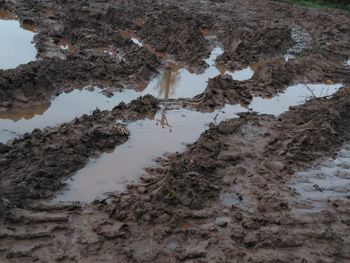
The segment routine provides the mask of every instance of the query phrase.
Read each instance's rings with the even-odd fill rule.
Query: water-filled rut
[[[124,144],[118,147],[112,152],[106,153],[97,159],[91,159],[87,166],[76,173],[72,178],[67,181],[67,187],[54,200],[59,201],[76,201],[89,202],[109,191],[123,191],[126,185],[138,179],[144,172],[143,168],[156,165],[154,159],[168,152],[183,151],[187,144],[195,142],[198,138],[208,127],[211,122],[218,122],[230,118],[238,118],[238,113],[252,111],[262,114],[269,114],[278,115],[288,110],[289,107],[301,104],[311,97],[331,95],[342,86],[338,84],[332,85],[315,84],[306,86],[301,84],[288,87],[285,92],[271,98],[264,98],[254,97],[249,106],[233,105],[227,105],[220,109],[205,113],[189,109],[178,108],[175,101],[170,106],[162,101],[170,99],[190,99],[202,93],[205,89],[209,79],[219,75],[230,75],[235,81],[246,81],[252,78],[254,71],[249,67],[232,72],[217,64],[215,59],[223,53],[222,47],[216,45],[205,62],[209,66],[200,72],[196,72],[177,63],[170,63],[154,78],[147,85],[144,90],[124,89],[119,92],[113,92],[108,99],[99,88],[88,88],[76,89],[68,93],[62,93],[56,97],[48,104],[21,110],[16,108],[0,113],[0,142],[5,142],[32,130],[38,128],[52,127],[75,118],[84,114],[89,114],[97,108],[103,110],[110,110],[122,101],[127,103],[138,97],[150,94],[161,100],[161,108],[154,118],[136,121],[127,124],[130,134],[129,140]],[[142,42],[133,38],[135,44],[142,46]]]

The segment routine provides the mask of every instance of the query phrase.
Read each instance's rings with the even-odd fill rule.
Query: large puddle
[[[295,176],[295,183],[290,187],[293,187],[299,195],[299,199],[307,205],[301,210],[308,211],[313,211],[324,208],[329,204],[331,200],[346,198],[350,198],[350,144],[348,144],[343,146],[336,159],[329,159],[306,171],[297,173]]]
[[[84,114],[88,114],[97,108],[104,110],[110,110],[119,103],[123,101],[126,103],[137,97],[137,92],[132,90],[124,90],[121,92],[115,92],[111,98],[106,97],[97,87],[92,91],[85,89],[80,90],[76,89],[68,93],[64,93],[58,96],[52,101],[50,105],[36,106],[26,109],[13,109],[4,112],[0,112],[0,142],[5,142],[16,137],[17,136],[26,132],[30,132],[37,127],[41,129],[50,126],[56,126],[57,124],[72,120],[76,117]]]
[[[278,115],[287,110],[291,106],[298,105],[313,97],[330,95],[338,90],[342,85],[298,85],[287,88],[286,92],[272,98],[254,98],[249,108],[244,108],[239,105],[227,105],[223,108],[211,113],[203,113],[184,109],[160,110],[153,119],[140,120],[127,125],[131,135],[127,143],[117,147],[112,153],[106,153],[97,159],[91,159],[87,166],[76,173],[67,183],[67,188],[54,200],[63,201],[76,201],[89,202],[109,191],[124,190],[126,185],[137,180],[144,172],[144,168],[156,165],[154,159],[166,153],[184,150],[186,144],[195,142],[202,132],[208,128],[209,123],[237,117],[237,113],[250,110],[258,112]],[[106,97],[99,89],[76,89],[69,93],[64,93],[56,97],[48,105],[32,107],[28,109],[12,109],[0,113],[0,142],[5,142],[26,132],[30,132],[36,128],[43,128],[65,122],[83,114],[88,114],[97,108],[104,110],[110,110],[122,101],[127,103],[139,96],[149,94],[161,99],[191,98],[203,92],[209,79],[221,74],[230,74],[234,80],[242,81],[250,79],[254,72],[250,67],[234,72],[230,72],[215,63],[217,57],[224,51],[218,46],[213,49],[209,58],[205,60],[209,66],[202,72],[196,73],[186,68],[173,63],[168,63],[168,67],[152,80],[143,91],[127,90],[114,93],[111,98]],[[0,20],[0,33],[2,23],[14,23],[6,25],[4,33],[13,34],[19,30],[25,32],[16,20]],[[28,43],[34,49],[29,61],[35,59],[36,50],[32,44],[33,33],[31,33],[26,42],[22,37],[15,38],[15,44],[22,43]],[[26,60],[9,65],[15,60],[11,59],[5,59],[6,64],[0,67],[14,67]],[[16,30],[11,30],[11,25],[16,25]],[[28,52],[28,48],[22,47],[20,49]],[[143,44],[133,39],[138,46]],[[70,48],[64,44],[62,48]],[[2,50],[6,50],[6,45]],[[6,56],[1,54],[1,58]]]
[[[88,165],[77,173],[72,179],[68,180],[68,190],[59,195],[55,200],[62,201],[74,201],[90,202],[103,193],[110,191],[122,191],[127,184],[138,179],[140,175],[144,174],[143,167],[149,167],[156,164],[152,161],[167,152],[172,152],[181,151],[185,149],[186,144],[194,142],[215,118],[220,121],[226,118],[231,118],[236,117],[235,113],[242,112],[247,110],[237,105],[230,105],[221,110],[211,113],[202,113],[183,109],[179,110],[163,111],[158,112],[154,119],[141,120],[127,125],[131,136],[126,143],[116,148],[113,153],[105,153],[100,158],[91,160]]]
[[[325,85],[327,84],[309,84],[307,85],[303,84],[300,84],[289,87],[284,93],[281,93],[276,96],[271,98],[254,97],[249,107],[254,111],[263,114],[268,114],[277,115],[283,112],[287,111],[290,106],[295,106],[299,105],[303,103],[307,100],[311,99],[315,97],[319,98],[324,96],[328,96],[334,93],[339,90],[342,86],[341,84]]]
[[[43,106],[32,107],[28,109],[11,109],[0,113],[0,142],[4,143],[26,132],[30,132],[36,128],[43,128],[56,125],[73,119],[83,114],[88,114],[96,108],[103,110],[111,109],[122,101],[127,103],[139,96],[150,94],[160,99],[179,98],[191,98],[203,92],[206,88],[208,79],[216,76],[220,74],[231,74],[234,79],[241,80],[252,78],[253,71],[249,68],[234,72],[228,72],[217,66],[215,62],[218,55],[222,54],[223,50],[218,47],[213,49],[209,58],[205,60],[209,66],[204,72],[197,74],[183,67],[178,66],[174,64],[163,71],[153,79],[143,91],[137,92],[133,90],[124,90],[119,93],[114,93],[110,99],[106,97],[97,90],[91,92],[85,89],[81,90],[74,90],[69,93],[64,93],[53,99],[51,103]]]
[[[16,20],[15,21],[16,17],[3,10],[0,10],[0,34],[2,37],[0,43],[0,69],[9,69],[14,68],[21,64],[25,64],[36,59],[37,51],[33,42],[32,43],[35,33],[31,30],[35,30],[30,25],[22,24]]]
[[[153,160],[167,152],[181,151],[185,149],[185,145],[193,142],[197,140],[201,133],[207,129],[210,122],[219,122],[227,118],[235,118],[237,113],[249,110],[238,105],[226,105],[224,108],[211,113],[202,113],[183,109],[166,111],[162,110],[158,113],[154,119],[141,120],[127,125],[131,135],[127,143],[117,147],[113,153],[104,153],[101,158],[96,159],[92,159],[86,167],[77,172],[75,176],[67,181],[67,189],[60,194],[55,200],[58,201],[74,201],[89,202],[109,191],[120,191],[124,190],[126,185],[136,180],[145,173],[143,168],[157,165]],[[299,105],[312,96],[317,96],[316,94],[323,96],[332,94],[342,86],[338,85],[327,86],[327,89],[322,85],[309,85],[309,88],[299,85],[288,88],[285,93],[271,99],[258,99],[250,105],[251,110],[264,113],[269,111],[273,114],[278,115],[287,110],[291,106]],[[270,103],[268,108],[265,106],[268,101]],[[285,95],[288,99],[282,99]]]

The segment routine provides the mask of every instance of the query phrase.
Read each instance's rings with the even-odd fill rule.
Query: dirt
[[[174,153],[158,158],[158,166],[146,168],[147,174],[128,186],[124,192],[114,192],[89,204],[52,202],[51,198],[64,187],[65,181],[91,160],[131,139],[126,123],[153,117],[165,101],[147,95],[127,104],[122,103],[110,111],[96,111],[57,126],[31,132],[0,146],[0,262],[346,262],[350,260],[350,203],[349,196],[336,196],[322,201],[323,209],[314,209],[296,188],[295,177],[327,160],[339,156],[342,146],[350,141],[350,69],[346,62],[350,57],[350,16],[348,12],[334,9],[311,9],[275,1],[172,1],[122,1],[66,1],[0,1],[0,8],[17,15],[21,22],[36,28],[35,44],[38,51],[37,60],[10,70],[0,70],[0,110],[44,104],[61,92],[89,85],[118,90],[125,88],[139,89],[173,60],[182,65],[202,70],[207,66],[204,62],[212,49],[213,35],[225,51],[216,61],[230,71],[249,66],[255,71],[251,80],[237,81],[228,75],[220,75],[209,80],[205,91],[196,97],[170,101],[173,107],[189,107],[199,111],[212,111],[227,104],[248,105],[255,96],[272,97],[295,83],[343,83],[345,87],[332,96],[313,98],[279,116],[265,115],[249,112],[217,124],[211,123],[206,131],[182,153]],[[139,46],[121,35],[126,31],[134,33],[147,47]],[[340,190],[345,193],[350,191],[345,183]],[[292,56],[287,60],[284,56],[290,52]],[[155,56],[156,51],[167,56]],[[59,45],[67,45],[68,49],[62,49]]]

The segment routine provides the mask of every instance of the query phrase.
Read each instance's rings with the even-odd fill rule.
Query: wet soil
[[[104,87],[106,95],[127,88],[141,92],[172,63],[200,74],[211,67],[205,62],[213,48],[213,34],[225,52],[216,59],[217,76],[211,76],[205,89],[191,98],[173,97],[161,94],[158,99],[148,95],[105,111],[98,110],[53,127],[35,130],[0,146],[0,262],[11,262],[345,262],[350,261],[348,149],[350,138],[350,76],[347,62],[350,57],[350,13],[338,10],[310,9],[276,1],[152,1],[66,1],[0,1],[0,20],[6,16],[19,21],[22,26],[35,31],[34,42],[38,53],[35,61],[0,71],[0,115],[3,119],[24,108],[34,112],[43,111],[55,95],[89,85]],[[300,83],[342,83],[344,87],[333,96],[311,97],[305,102],[277,116],[265,106],[257,111],[273,114],[242,113],[209,126],[196,142],[188,145],[184,151],[158,156],[157,165],[145,169],[146,174],[122,191],[111,191],[92,203],[82,204],[75,202],[60,203],[52,200],[71,177],[94,158],[113,151],[130,140],[133,131],[127,124],[155,118],[161,104],[178,109],[186,107],[194,111],[212,113],[228,104],[255,105],[257,96],[266,99],[278,95],[289,87]],[[236,80],[226,70],[234,72],[248,67],[255,72],[250,79]],[[342,182],[332,189],[322,182],[341,177]],[[322,172],[324,165],[331,169],[330,175]],[[310,194],[310,184],[313,190],[325,195]],[[152,141],[144,141],[145,147],[152,147]],[[333,171],[336,162],[342,169]],[[121,32],[132,32],[128,38]],[[135,37],[141,44],[135,43],[130,36]],[[163,120],[161,126],[169,124]]]

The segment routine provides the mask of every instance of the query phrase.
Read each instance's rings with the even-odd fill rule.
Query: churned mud
[[[334,9],[310,9],[279,1],[224,1],[123,0],[101,1],[42,1],[0,1],[0,116],[0,262],[317,262],[346,262],[350,260],[350,176],[350,67],[350,16],[348,12]]]

